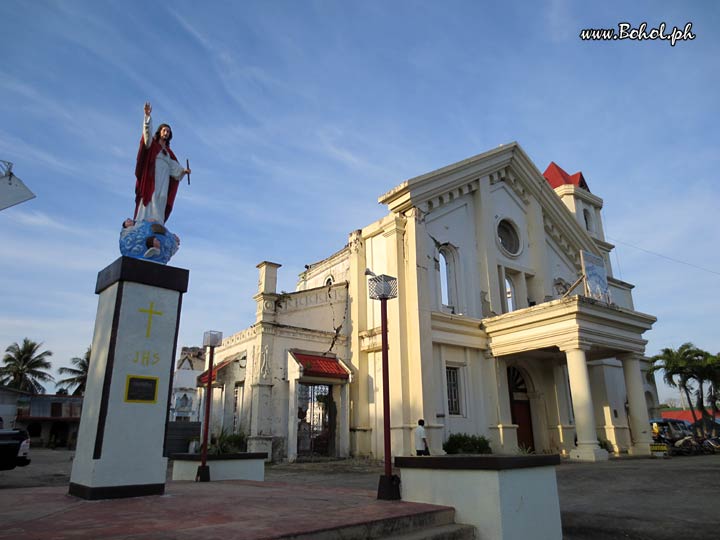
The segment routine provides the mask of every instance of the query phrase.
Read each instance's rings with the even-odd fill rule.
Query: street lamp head
[[[368,280],[369,284],[369,298],[379,300],[396,298],[398,294],[397,279],[393,277],[384,274],[382,275],[372,277]]]
[[[203,347],[215,347],[221,345],[223,335],[222,332],[216,331],[205,331],[203,337]]]

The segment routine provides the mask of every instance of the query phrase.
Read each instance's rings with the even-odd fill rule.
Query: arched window
[[[440,281],[441,299],[442,305],[447,306],[451,306],[451,304],[448,289],[448,264],[447,259],[444,253],[441,250],[439,254],[440,277]]]
[[[595,231],[594,230],[591,212],[587,209],[584,209],[583,212],[586,230],[591,233]]]
[[[507,312],[515,311],[515,288],[511,278],[506,276],[505,280],[506,298],[506,302]]]
[[[332,286],[334,282],[333,278],[332,276],[328,276],[325,281],[325,286]]]
[[[438,248],[437,263],[440,306],[441,310],[452,313],[458,313],[460,308],[459,303],[458,287],[459,279],[458,275],[459,263],[459,259],[457,249],[450,244],[444,244]]]
[[[191,403],[191,399],[189,398],[187,394],[184,394],[178,399],[177,408],[181,410],[185,410],[189,408]]]

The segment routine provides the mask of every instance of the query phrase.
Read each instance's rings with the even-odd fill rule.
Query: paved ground
[[[557,468],[558,487],[565,540],[599,539],[666,540],[708,539],[720,537],[720,455],[661,459],[619,459],[597,464],[564,463]],[[366,505],[375,506],[374,495],[382,468],[378,463],[361,460],[273,465],[266,468],[266,480],[281,490],[289,484],[298,490],[295,498],[315,500],[315,508],[329,504],[347,504],[352,516],[361,515]],[[22,508],[41,504],[42,498],[62,494],[69,480],[72,453],[61,450],[55,451],[33,448],[31,465],[10,471],[0,471],[0,522],[10,519],[8,504],[22,512]],[[220,489],[229,491],[219,497],[234,497],[230,483],[205,484],[203,488],[191,483],[181,489]],[[260,512],[270,499],[261,497],[254,512]],[[286,515],[290,521],[304,519],[299,513]],[[57,485],[55,489],[13,489]],[[272,504],[274,521],[282,505]],[[329,514],[322,511],[312,519],[326,519]],[[168,494],[173,495],[173,487],[183,483],[168,483]],[[26,502],[18,505],[20,497]],[[297,507],[295,512],[305,512]]]

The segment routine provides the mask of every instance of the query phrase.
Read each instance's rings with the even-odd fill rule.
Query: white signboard
[[[607,273],[603,258],[592,254],[586,251],[581,251],[581,256],[582,270],[584,275],[585,291],[586,296],[592,298],[608,303],[612,303],[607,279]]]
[[[31,192],[17,176],[10,172],[0,177],[0,211],[7,208],[26,201],[35,198],[35,194]],[[1,175],[5,171],[0,171]]]

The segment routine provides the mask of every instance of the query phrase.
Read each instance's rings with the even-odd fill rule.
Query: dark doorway
[[[53,422],[51,426],[50,433],[50,439],[49,443],[51,447],[66,447],[68,443],[69,425],[65,422]]]
[[[298,456],[335,456],[335,430],[337,411],[332,395],[332,386],[320,384],[305,384],[301,383],[298,387],[298,417],[297,448]]]
[[[527,391],[527,387],[521,371],[514,367],[508,367],[507,371],[511,410],[511,416],[512,422],[518,426],[517,432],[518,446],[523,449],[530,451],[535,451],[534,443],[530,403]]]

